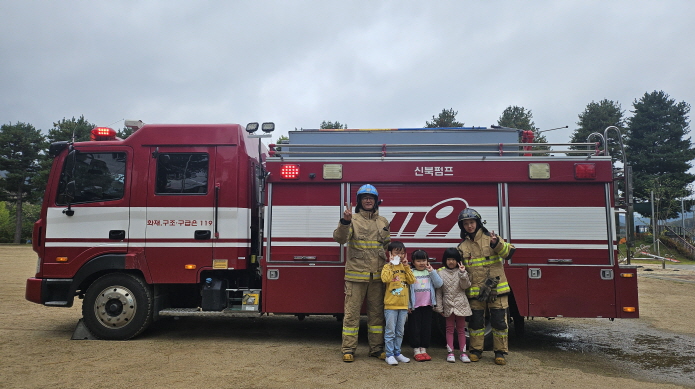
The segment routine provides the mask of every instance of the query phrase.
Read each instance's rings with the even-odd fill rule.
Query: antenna
[[[566,126],[550,129],[546,130],[538,131],[538,134],[545,132],[561,129],[568,128],[567,124]]]

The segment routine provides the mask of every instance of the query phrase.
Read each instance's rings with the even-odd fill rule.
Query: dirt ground
[[[334,318],[317,316],[300,321],[293,317],[280,316],[257,318],[212,319],[192,318],[160,321],[139,337],[130,341],[71,341],[70,337],[81,314],[81,303],[77,300],[73,308],[48,308],[24,300],[25,279],[34,274],[37,259],[29,246],[0,246],[0,358],[0,388],[119,388],[132,387],[211,388],[352,387],[448,388],[453,387],[574,388],[667,388],[675,385],[639,381],[629,378],[629,373],[612,370],[600,372],[579,370],[569,361],[560,365],[540,355],[514,349],[513,338],[507,366],[494,366],[490,353],[486,351],[481,362],[468,364],[445,362],[445,350],[430,349],[434,360],[426,363],[412,363],[391,367],[383,362],[366,356],[366,339],[361,338],[355,363],[343,364],[339,351],[341,325]],[[695,321],[695,283],[658,279],[651,276],[695,275],[693,270],[674,272],[671,266],[665,271],[651,265],[652,271],[639,270],[641,321],[660,329],[695,335],[695,327],[683,324]],[[407,356],[411,349],[403,346]]]

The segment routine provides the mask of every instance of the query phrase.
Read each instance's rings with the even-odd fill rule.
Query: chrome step
[[[253,312],[236,310],[228,308],[221,311],[203,311],[199,308],[169,308],[161,310],[158,314],[159,316],[178,317],[203,316],[204,317],[258,317],[263,314],[257,311]]]

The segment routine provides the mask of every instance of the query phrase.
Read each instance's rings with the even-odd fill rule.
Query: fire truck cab
[[[505,267],[513,294],[514,316],[638,318],[636,268],[617,263],[615,206],[612,161],[593,143],[574,144],[562,150],[534,150],[519,141],[519,130],[500,128],[338,130],[306,130],[290,132],[289,143],[272,145],[269,150],[252,134],[259,125],[147,125],[120,141],[112,129],[96,128],[91,142],[53,144],[49,150],[54,159],[39,219],[34,226],[33,245],[39,257],[36,274],[27,280],[26,299],[49,306],[72,307],[75,295],[82,299],[83,322],[94,336],[103,339],[130,339],[160,317],[201,315],[256,316],[267,313],[304,315],[341,315],[343,311],[343,278],[346,249],[331,239],[346,203],[354,205],[358,187],[369,182],[380,192],[380,214],[390,221],[391,239],[403,241],[409,250],[425,249],[436,266],[446,248],[460,243],[457,214],[468,206],[479,210],[488,227],[518,248]],[[272,124],[264,124],[264,130],[272,131]]]

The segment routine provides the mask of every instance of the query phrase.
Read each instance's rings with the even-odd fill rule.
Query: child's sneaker
[[[470,363],[471,361],[467,354],[466,353],[462,353],[460,356],[460,360],[465,363]]]
[[[453,353],[451,353],[449,354],[448,355],[446,359],[448,363],[449,362],[454,363],[455,361],[455,355]]]
[[[387,364],[392,365],[398,365],[398,362],[394,356],[387,356],[385,360]]]
[[[397,355],[396,354],[395,359],[399,362],[406,363],[410,362],[410,359],[401,354]]]

